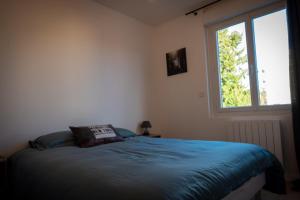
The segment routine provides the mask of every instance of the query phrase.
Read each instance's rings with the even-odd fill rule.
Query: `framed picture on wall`
[[[187,65],[186,52],[186,48],[182,48],[182,49],[177,50],[166,54],[167,68],[167,75],[170,76],[178,74],[187,72]]]

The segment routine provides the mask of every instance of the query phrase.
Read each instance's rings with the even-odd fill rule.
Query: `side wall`
[[[152,28],[133,19],[106,8],[93,1],[79,0],[2,0],[0,6],[0,89],[1,93],[0,116],[0,153],[8,155],[26,144],[28,140],[34,139],[40,135],[55,131],[68,129],[70,125],[98,124],[111,123],[118,127],[125,127],[136,131],[139,122],[146,118],[146,104],[147,77],[149,66],[149,50]]]
[[[227,140],[227,121],[236,118],[267,119],[272,118],[281,120],[282,124],[283,142],[285,165],[289,176],[295,176],[297,173],[294,151],[293,137],[291,117],[290,111],[278,112],[267,112],[237,113],[221,117],[213,115],[210,110],[210,105],[208,85],[207,65],[206,58],[206,35],[205,25],[225,20],[226,19],[268,4],[275,1],[269,0],[247,0],[243,1],[233,0],[225,0],[213,6],[209,7],[199,12],[197,16],[183,16],[160,26],[156,27],[154,34],[153,49],[153,60],[151,78],[152,82],[151,87],[151,103],[150,107],[151,117],[154,127],[152,131],[161,133],[166,137],[173,137],[214,140]],[[165,53],[178,49],[183,47],[187,47],[187,56],[188,72],[183,74],[167,77],[166,62]]]

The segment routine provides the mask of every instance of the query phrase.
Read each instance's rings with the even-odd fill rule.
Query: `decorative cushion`
[[[124,138],[132,137],[136,136],[136,133],[133,132],[127,129],[121,128],[115,128],[116,132],[117,130],[118,135],[119,135]]]
[[[39,137],[33,141],[29,141],[29,144],[31,148],[35,148],[41,150],[58,147],[67,146],[71,146],[75,145],[75,144],[72,132],[68,130],[66,131],[61,131],[52,133],[45,135]]]
[[[77,145],[81,147],[89,147],[102,144],[117,142],[124,141],[124,139],[120,136],[118,134],[112,125],[97,125],[93,126],[74,127],[70,127],[70,128],[74,135],[75,140]]]

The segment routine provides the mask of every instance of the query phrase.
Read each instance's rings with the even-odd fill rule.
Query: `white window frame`
[[[256,72],[257,68],[255,53],[255,46],[253,26],[253,19],[267,15],[281,10],[286,9],[286,3],[282,1],[266,7],[260,8],[253,11],[249,12],[243,14],[225,21],[223,21],[208,25],[205,26],[206,31],[207,53],[207,66],[209,90],[209,96],[210,108],[213,113],[243,112],[256,111],[286,111],[291,109],[291,104],[275,105],[259,105],[258,87],[257,76]],[[222,108],[221,103],[220,77],[219,68],[217,48],[217,38],[216,33],[217,31],[243,22],[245,22],[245,28],[247,45],[248,61],[249,79],[250,83],[251,99],[252,105],[245,107],[234,107]]]

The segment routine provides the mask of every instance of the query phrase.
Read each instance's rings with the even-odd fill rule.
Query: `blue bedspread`
[[[58,199],[69,200],[85,199],[92,200],[112,200],[116,199],[125,200],[214,200],[221,199],[233,190],[240,186],[250,178],[267,170],[267,175],[272,175],[271,179],[267,177],[267,181],[276,181],[280,183],[282,176],[282,169],[272,154],[255,145],[235,143],[153,138],[139,136],[127,139],[123,142],[102,145],[89,148],[80,148],[75,146],[63,147],[39,151],[35,149],[26,149],[13,155],[9,160],[11,189],[15,199],[48,200]],[[271,182],[268,189],[275,190]],[[282,190],[280,184],[276,190]]]

